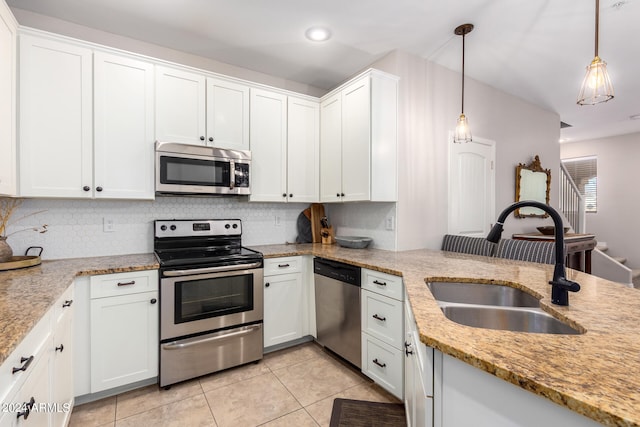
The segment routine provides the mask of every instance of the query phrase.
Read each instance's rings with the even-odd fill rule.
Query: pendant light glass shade
[[[614,98],[614,90],[606,68],[606,63],[596,56],[591,63],[586,68],[586,73],[577,101],[578,105],[594,105]]]
[[[593,105],[608,101],[614,98],[614,89],[606,68],[606,62],[601,59],[598,55],[599,33],[599,0],[595,0],[596,13],[595,14],[595,56],[591,63],[587,66],[585,75],[577,101],[578,105]]]
[[[472,141],[472,137],[466,116],[462,113],[458,119],[454,134],[454,143],[470,142]]]
[[[453,142],[456,143],[471,142],[472,138],[467,119],[464,113],[464,80],[465,72],[464,74],[465,66],[465,35],[471,32],[474,27],[472,24],[465,24],[455,27],[454,34],[462,36],[462,77],[461,88],[462,86],[461,95],[461,113],[458,119],[454,134]]]

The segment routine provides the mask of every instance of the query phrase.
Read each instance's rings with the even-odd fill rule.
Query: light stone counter
[[[251,246],[268,258],[301,255],[316,255],[403,277],[423,343],[505,380],[587,416],[605,425],[626,426],[640,426],[640,291],[569,269],[568,278],[579,282],[583,288],[577,293],[570,293],[570,306],[561,307],[550,304],[552,266],[445,252],[425,250],[394,252],[371,249],[358,250],[341,248],[335,245],[277,245]],[[18,271],[0,273],[0,364],[78,275],[92,275],[159,268],[152,254],[112,257],[84,258],[45,262],[40,266]],[[549,335],[480,329],[463,326],[446,319],[425,284],[425,280],[452,280],[505,284],[524,289],[541,298],[542,308],[575,327],[587,331],[582,335]]]
[[[256,246],[252,248],[263,252],[265,258],[309,254],[346,262],[403,277],[423,343],[476,367],[606,425],[619,426],[640,426],[640,291],[567,268],[567,277],[581,284],[582,289],[576,293],[569,293],[570,306],[562,307],[550,304],[551,287],[548,283],[553,274],[553,266],[446,252],[423,250],[392,252],[370,249],[359,250],[309,244]],[[541,299],[541,308],[586,333],[581,335],[559,335],[524,333],[467,327],[446,319],[426,285],[425,280],[475,281],[508,285],[527,290]]]
[[[0,364],[2,363],[71,284],[76,276],[106,274],[131,271],[155,269],[159,268],[153,254],[130,255],[43,261],[41,265],[23,269],[0,272]]]

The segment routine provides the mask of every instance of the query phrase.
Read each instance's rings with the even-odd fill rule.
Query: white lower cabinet
[[[152,378],[158,375],[159,312],[158,307],[158,281],[157,270],[96,276],[92,276],[90,280],[90,392],[94,393]]]
[[[403,385],[404,381],[403,332],[402,278],[370,270],[362,269],[361,307],[362,349],[362,372],[395,396],[402,399],[404,392]],[[393,298],[399,295],[399,299]]]
[[[265,348],[302,338],[304,326],[303,317],[304,312],[303,295],[302,256],[282,258],[268,259],[264,262],[264,346]]]

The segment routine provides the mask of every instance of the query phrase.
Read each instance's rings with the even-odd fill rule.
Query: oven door
[[[160,281],[160,340],[166,340],[263,320],[263,268],[250,268],[262,264],[256,263],[245,266],[232,266],[237,270],[211,273],[206,271],[219,269],[220,267],[181,271],[165,271]]]

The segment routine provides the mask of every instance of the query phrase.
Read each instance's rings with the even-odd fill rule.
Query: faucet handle
[[[553,280],[549,282],[552,286],[557,287],[561,289],[573,292],[577,292],[581,289],[579,283],[572,281],[562,277],[561,277],[556,280]]]

